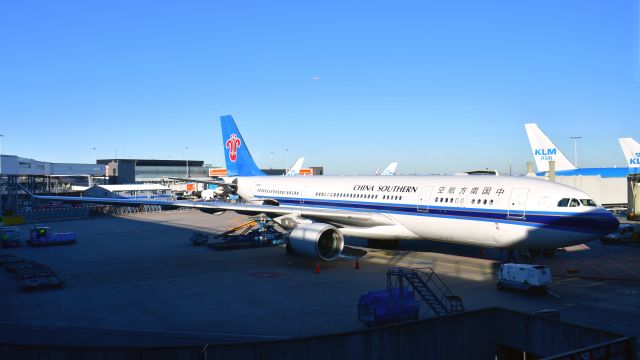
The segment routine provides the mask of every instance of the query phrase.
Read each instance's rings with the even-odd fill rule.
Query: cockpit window
[[[557,206],[560,207],[567,207],[569,203],[570,199],[568,198],[564,198],[559,201]]]
[[[593,200],[589,199],[580,199],[580,203],[581,202],[583,206],[597,207],[597,205]]]
[[[571,199],[570,204],[569,206],[572,207],[576,207],[580,206],[580,202],[576,199]]]

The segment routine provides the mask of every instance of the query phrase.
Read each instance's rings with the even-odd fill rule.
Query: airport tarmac
[[[360,259],[360,269],[355,269],[355,261],[342,259],[329,263],[321,263],[321,273],[315,273],[316,260],[286,254],[283,247],[222,251],[192,246],[189,239],[194,230],[215,234],[246,221],[246,217],[231,213],[215,216],[195,211],[171,211],[48,223],[55,232],[76,231],[78,242],[73,245],[51,247],[6,249],[8,253],[49,265],[66,281],[64,289],[23,293],[11,273],[0,271],[0,342],[5,343],[89,346],[162,346],[289,338],[359,330],[364,326],[357,321],[356,305],[362,292],[386,288],[386,270],[391,267],[432,267],[455,294],[461,296],[467,310],[495,306],[527,312],[543,309],[559,309],[563,320],[632,336],[640,336],[640,281],[630,275],[623,279],[616,276],[588,276],[591,268],[598,268],[603,260],[615,262],[621,273],[638,274],[640,248],[625,246],[602,246],[598,243],[587,244],[588,249],[557,254],[553,259],[540,259],[540,263],[556,264],[554,283],[548,296],[538,296],[512,291],[497,291],[495,284],[495,270],[506,254],[496,250],[461,247],[425,241],[401,243],[401,250],[368,249],[368,255]],[[27,239],[29,226],[21,226],[22,240]],[[365,242],[354,238],[346,243],[357,246]],[[429,312],[424,308],[421,315],[428,316]]]

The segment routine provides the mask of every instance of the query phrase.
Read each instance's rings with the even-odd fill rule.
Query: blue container
[[[401,292],[400,288],[395,288],[391,290],[383,290],[371,291],[361,295],[358,305],[358,320],[363,322],[367,326],[375,326],[404,321],[411,319],[418,319],[419,315],[419,306],[415,299],[413,290],[408,287],[404,287]]]

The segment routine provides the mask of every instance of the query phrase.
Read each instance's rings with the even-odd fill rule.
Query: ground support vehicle
[[[506,263],[501,265],[498,271],[498,278],[497,287],[501,290],[506,288],[524,291],[534,293],[539,293],[543,294],[547,292],[547,288],[552,284],[551,270],[545,266],[529,264]]]
[[[76,236],[74,232],[60,233],[52,233],[50,227],[41,225],[36,225],[31,228],[30,239],[26,242],[31,246],[44,246],[61,245],[72,244],[76,242]]]
[[[2,248],[7,248],[18,247],[21,245],[20,240],[20,235],[18,227],[0,227],[0,244]]]
[[[371,291],[361,295],[358,304],[358,320],[362,322],[368,327],[400,322],[419,318],[419,305],[415,299],[413,290],[409,287],[404,287],[401,292],[400,288]]]

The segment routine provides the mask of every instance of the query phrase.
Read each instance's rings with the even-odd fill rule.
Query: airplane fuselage
[[[238,194],[244,199],[252,203],[270,203],[302,208],[319,208],[341,211],[370,213],[389,221],[381,225],[368,226],[367,222],[333,223],[344,235],[376,239],[425,239],[491,247],[554,248],[584,243],[598,238],[615,230],[619,223],[609,211],[597,206],[585,206],[590,198],[587,194],[577,189],[543,180],[519,177],[459,176],[397,176],[393,177],[363,176],[273,177],[268,176],[238,177]],[[578,202],[577,206],[569,206],[573,199]]]

